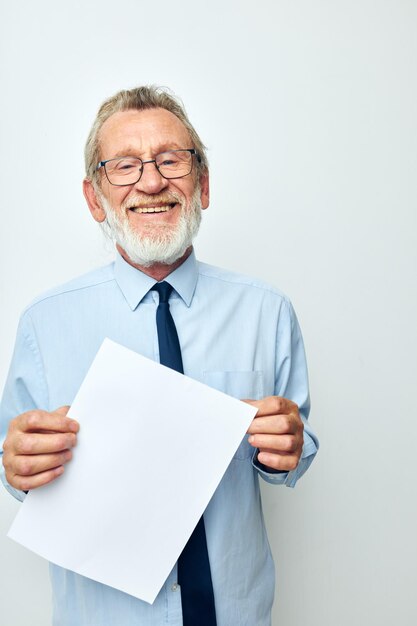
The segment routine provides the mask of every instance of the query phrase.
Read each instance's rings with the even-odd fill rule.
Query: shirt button
[[[176,583],[174,583],[171,587],[171,591],[175,592],[176,591],[179,589],[179,585]]]

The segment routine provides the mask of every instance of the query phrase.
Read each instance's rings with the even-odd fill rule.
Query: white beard
[[[198,232],[201,221],[201,193],[200,186],[198,183],[188,206],[182,197],[174,193],[164,194],[165,198],[169,196],[169,202],[175,201],[181,205],[181,211],[177,224],[171,224],[159,222],[154,224],[150,223],[145,225],[140,233],[133,229],[127,217],[128,206],[134,206],[134,199],[130,199],[122,204],[120,214],[117,214],[105,197],[99,191],[98,193],[102,206],[106,214],[106,218],[102,225],[103,230],[114,242],[120,246],[133,263],[145,267],[149,267],[157,263],[169,265],[180,259],[191,245]]]

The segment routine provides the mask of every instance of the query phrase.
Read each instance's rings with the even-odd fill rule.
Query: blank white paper
[[[174,371],[107,339],[99,350],[68,413],[81,424],[73,458],[59,479],[28,494],[13,523],[8,536],[53,563],[152,603],[159,592],[220,481],[256,412],[255,408]]]

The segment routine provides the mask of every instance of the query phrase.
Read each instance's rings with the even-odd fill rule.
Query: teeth
[[[132,210],[136,213],[155,213],[166,212],[170,210],[172,208],[171,205],[163,205],[165,206],[153,207],[142,207],[132,208]]]

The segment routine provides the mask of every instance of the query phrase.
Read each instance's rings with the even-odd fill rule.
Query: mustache
[[[182,204],[183,199],[180,195],[173,192],[165,192],[165,193],[149,195],[143,194],[138,193],[126,199],[121,208],[125,210],[132,208],[146,207],[153,206],[159,204],[169,204],[178,203]]]

